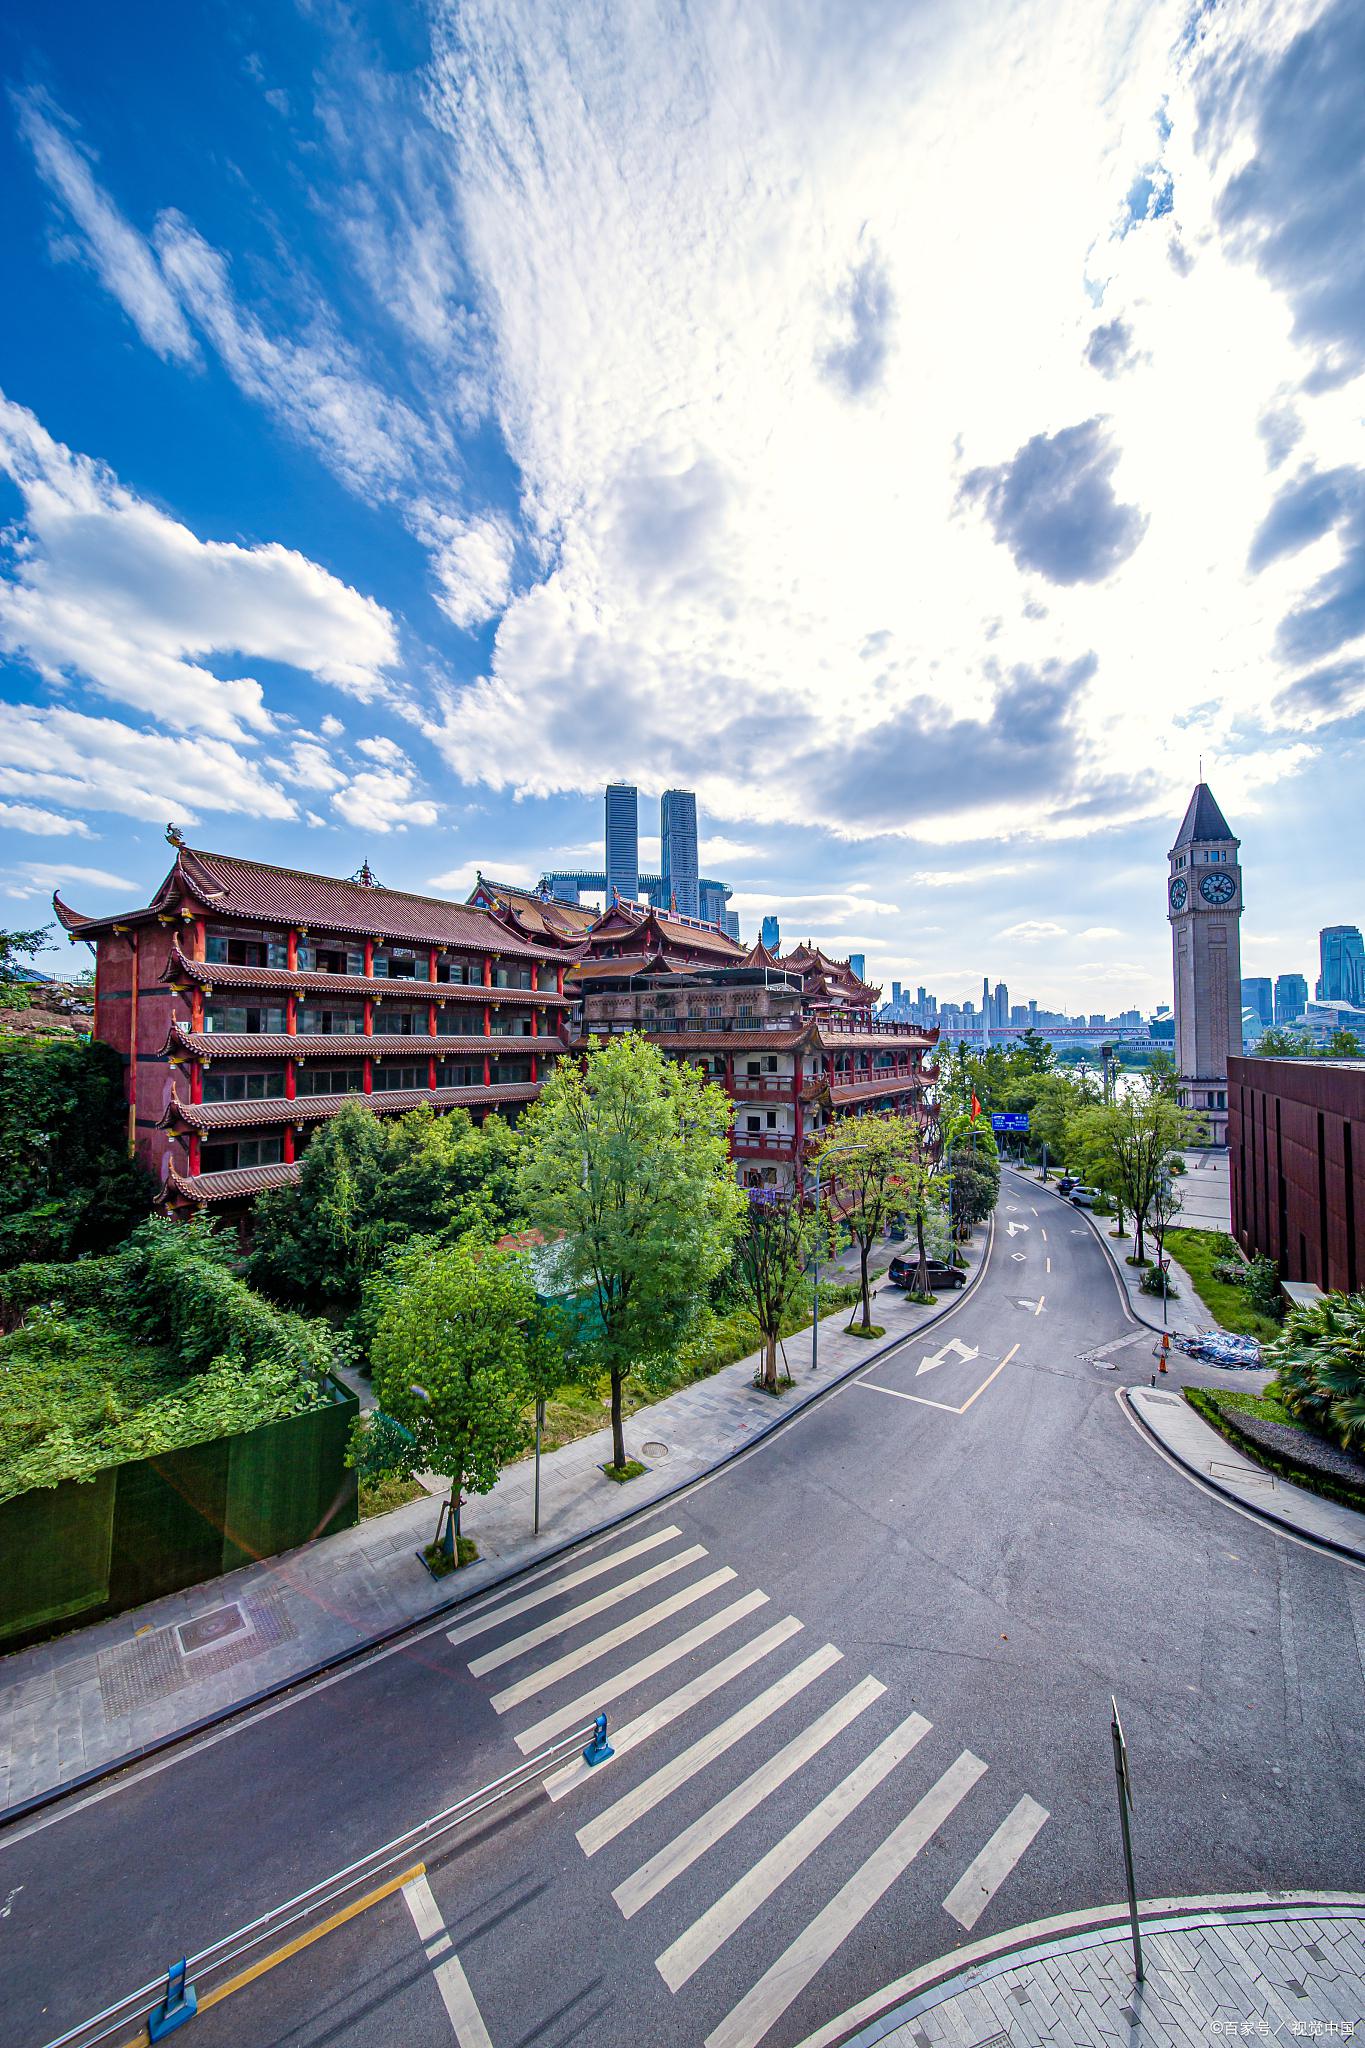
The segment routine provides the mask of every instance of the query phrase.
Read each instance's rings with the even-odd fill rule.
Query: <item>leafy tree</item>
[[[743,1194],[734,1181],[727,1140],[733,1112],[725,1094],[689,1065],[667,1061],[657,1047],[632,1033],[594,1048],[582,1069],[561,1061],[519,1127],[526,1147],[520,1175],[520,1199],[533,1223],[564,1236],[562,1272],[568,1285],[588,1293],[597,1310],[596,1329],[584,1331],[585,1351],[610,1381],[614,1465],[625,1470],[622,1389],[633,1371],[647,1377],[665,1371],[702,1306],[708,1284],[725,1265],[743,1214]]]
[[[1353,1060],[1359,1058],[1361,1053],[1360,1039],[1354,1030],[1344,1027],[1337,1027],[1326,1041],[1323,1050],[1326,1058]]]
[[[832,1203],[859,1246],[862,1323],[865,1330],[872,1326],[868,1267],[872,1245],[884,1231],[891,1216],[906,1206],[906,1190],[922,1161],[919,1123],[889,1111],[854,1117],[844,1117],[827,1126],[814,1153],[824,1182],[830,1187]]]
[[[1045,1145],[1050,1160],[1055,1164],[1067,1163],[1069,1129],[1079,1109],[1100,1100],[1100,1091],[1093,1075],[1055,1070],[1042,1078],[1031,1115],[1030,1143],[1040,1152]]]
[[[12,984],[19,980],[19,968],[45,946],[53,930],[50,926],[10,931],[0,930],[0,984]]]
[[[52,1040],[0,1046],[0,1266],[26,1260],[58,1260],[103,1251],[119,1241],[149,1209],[154,1191],[150,1178],[128,1159],[126,1110],[121,1063],[113,1049],[103,1044]]]
[[[292,1300],[353,1306],[360,1301],[367,1277],[379,1271],[389,1252],[420,1236],[447,1243],[471,1231],[491,1239],[516,1221],[516,1167],[521,1147],[517,1135],[502,1119],[490,1116],[477,1127],[462,1107],[440,1114],[426,1104],[398,1118],[383,1118],[357,1097],[317,1131],[302,1158],[298,1183],[262,1196],[256,1205],[250,1274],[262,1285]]]
[[[777,1348],[785,1317],[801,1284],[820,1229],[819,1222],[795,1195],[779,1189],[749,1189],[747,1208],[734,1250],[735,1291],[759,1328],[764,1348],[763,1385],[767,1391],[777,1392]]]
[[[1140,1259],[1145,1255],[1144,1226],[1161,1182],[1167,1177],[1171,1154],[1198,1140],[1201,1128],[1198,1121],[1164,1097],[1128,1094],[1112,1105],[1096,1105],[1085,1112],[1079,1136],[1101,1185],[1131,1210],[1135,1221],[1135,1255]]]
[[[1283,1026],[1275,1025],[1268,1028],[1262,1035],[1254,1050],[1254,1056],[1260,1057],[1286,1059],[1300,1057],[1305,1049],[1302,1036]]]
[[[416,1238],[391,1260],[388,1286],[371,1353],[380,1420],[357,1423],[351,1458],[368,1474],[381,1470],[407,1477],[428,1469],[448,1478],[452,1553],[459,1562],[459,1518],[463,1495],[490,1491],[503,1465],[524,1450],[529,1439],[526,1409],[532,1390],[527,1354],[527,1329],[537,1310],[534,1289],[523,1259],[464,1239],[448,1246]]]
[[[1000,1174],[998,1164],[987,1154],[973,1155],[970,1150],[956,1150],[947,1166],[945,1174],[955,1235],[964,1238],[970,1236],[972,1229],[992,1213],[999,1196]]]
[[[1349,1449],[1365,1450],[1365,1295],[1335,1293],[1289,1310],[1283,1334],[1271,1348],[1267,1360],[1276,1367],[1279,1396],[1290,1412]]]

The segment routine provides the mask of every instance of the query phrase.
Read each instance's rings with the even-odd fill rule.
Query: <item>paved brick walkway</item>
[[[490,1494],[465,1504],[463,1527],[480,1548],[479,1561],[437,1584],[416,1554],[434,1536],[437,1510],[427,1498],[333,1536],[0,1659],[0,1819],[6,1810],[195,1725],[410,1621],[419,1620],[676,1489],[759,1437],[830,1382],[867,1363],[883,1347],[843,1333],[850,1312],[844,1309],[820,1323],[818,1371],[812,1371],[810,1330],[784,1342],[795,1385],[776,1402],[753,1385],[757,1354],[638,1412],[626,1425],[627,1448],[649,1467],[645,1475],[620,1488],[600,1470],[612,1453],[608,1428],[547,1455],[542,1460],[541,1534],[532,1537],[534,1465],[529,1458],[505,1470]],[[936,1311],[917,1306],[885,1286],[873,1306],[889,1342],[936,1319],[961,1295],[942,1297]],[[982,1229],[970,1251],[977,1269],[987,1240]]]
[[[800,2048],[974,2048],[1205,2048],[1217,2042],[1365,2040],[1365,1899],[1336,1897],[1299,1903],[1159,1902],[1142,1906],[1145,1982],[1136,1985],[1127,1921],[1065,1932],[1021,1949],[1016,1929],[1009,1954],[985,1953],[952,1976],[911,1995],[855,2033],[859,2017],[888,1998],[886,1991],[809,2037]]]

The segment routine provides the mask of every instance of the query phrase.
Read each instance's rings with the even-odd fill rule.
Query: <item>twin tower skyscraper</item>
[[[724,913],[724,895],[718,907],[703,908],[699,862],[696,793],[669,789],[662,796],[660,814],[662,907],[672,906],[680,914],[694,918],[709,917],[720,923]],[[605,790],[605,874],[608,901],[616,891],[624,900],[639,901],[641,888],[638,846],[638,791],[635,785],[613,783]]]

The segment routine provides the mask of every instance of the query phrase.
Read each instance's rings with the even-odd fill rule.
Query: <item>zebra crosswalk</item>
[[[853,1670],[838,1645],[808,1638],[798,1615],[774,1613],[772,1600],[669,1523],[487,1606],[447,1632],[476,1680],[506,1673],[489,1702],[498,1715],[533,1716],[512,1730],[516,1746],[527,1756],[606,1708],[628,1701],[628,1717],[611,1727],[614,1762],[594,1768],[577,1759],[544,1778],[547,1799],[589,1805],[574,1831],[584,1859],[608,1861],[610,1895],[625,1922],[639,1919],[660,1979],[671,1996],[703,2001],[678,2034],[716,2048],[758,2048],[932,1842],[926,1868],[956,1865],[941,1901],[945,1940],[976,1927],[1050,1818],[1046,1808],[1027,1793],[993,1826],[1002,1806],[978,1791],[989,1765],[918,1711],[897,1714],[893,1690],[873,1672]],[[737,1958],[754,1977],[729,2009]],[[708,1977],[732,1988],[723,1998],[707,1992]],[[729,1968],[707,1973],[722,1950]]]

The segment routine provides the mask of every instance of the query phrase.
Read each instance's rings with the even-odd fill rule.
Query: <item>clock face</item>
[[[1229,874],[1216,872],[1207,874],[1200,879],[1200,892],[1205,901],[1212,905],[1224,905],[1230,902],[1235,893],[1236,884],[1234,878]]]
[[[1171,881],[1169,888],[1169,898],[1171,906],[1175,911],[1184,910],[1188,897],[1188,887],[1184,878],[1178,877]]]

